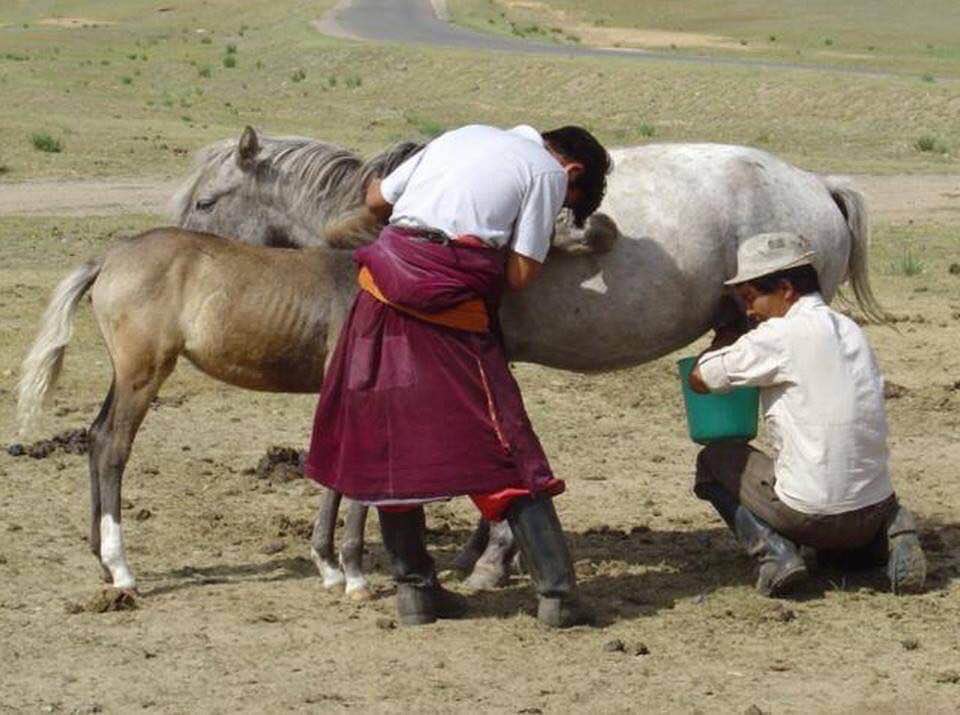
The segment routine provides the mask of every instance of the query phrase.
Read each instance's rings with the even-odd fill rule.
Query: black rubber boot
[[[773,597],[787,593],[807,577],[806,565],[795,544],[778,533],[765,522],[739,503],[735,497],[718,484],[703,484],[698,489],[698,495],[710,502],[734,533],[750,555],[757,557],[759,564],[759,570],[756,587],[763,595]]]
[[[394,580],[397,585],[396,604],[398,620],[402,625],[421,625],[431,623],[440,618],[458,618],[466,612],[467,604],[464,598],[441,587],[437,579],[433,559],[429,556],[424,542],[425,518],[422,507],[397,513],[378,510],[383,544],[391,559]]]
[[[888,518],[886,531],[889,554],[887,564],[887,573],[893,592],[897,594],[916,593],[922,590],[926,576],[926,559],[919,538],[915,521],[911,513],[906,509],[898,504]]]
[[[507,512],[507,518],[530,572],[538,593],[538,620],[551,627],[562,628],[593,622],[593,615],[580,601],[577,594],[576,579],[569,550],[551,498],[546,496],[535,497],[525,497],[517,500]]]

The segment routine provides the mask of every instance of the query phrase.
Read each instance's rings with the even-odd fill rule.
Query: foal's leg
[[[504,520],[491,523],[489,541],[487,547],[477,561],[469,578],[464,582],[467,587],[476,590],[485,590],[495,588],[506,583],[509,575],[509,566],[514,554],[517,550],[517,544],[508,522]]]
[[[108,342],[114,362],[114,383],[99,416],[91,428],[90,443],[91,480],[96,480],[96,487],[91,482],[91,497],[98,497],[99,509],[93,504],[90,512],[94,520],[99,516],[98,539],[92,537],[91,546],[99,540],[99,561],[116,589],[135,591],[135,580],[125,556],[121,523],[121,500],[122,478],[133,441],[151,402],[175,364],[176,355],[164,355],[135,340],[129,341],[124,352],[119,353],[115,350],[116,336]],[[98,526],[95,521],[91,525],[92,533]]]
[[[454,559],[453,565],[456,570],[465,575],[470,573],[488,545],[490,537],[490,522],[480,516],[476,527],[467,542]]]
[[[88,431],[92,443],[88,451],[88,465],[90,480],[90,511],[91,519],[90,523],[89,548],[100,563],[103,573],[105,583],[112,583],[112,577],[109,571],[100,560],[101,536],[100,531],[101,511],[99,473],[99,453],[96,447],[97,443],[96,436],[103,427],[114,399],[115,387],[115,382],[112,382],[110,388],[98,414]]]
[[[345,594],[355,600],[366,600],[372,597],[362,570],[362,562],[364,546],[364,534],[365,524],[369,507],[349,499],[343,539],[340,549],[340,562],[346,579]]]
[[[322,578],[323,587],[329,589],[344,583],[344,576],[337,561],[334,551],[334,535],[339,507],[341,499],[341,494],[332,490],[326,490],[321,496],[319,509],[314,526],[311,542],[311,556]]]

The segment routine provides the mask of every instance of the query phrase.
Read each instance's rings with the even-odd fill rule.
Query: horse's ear
[[[238,164],[244,165],[252,163],[255,159],[259,151],[259,140],[256,131],[250,126],[246,126],[239,139],[237,151],[237,160]]]

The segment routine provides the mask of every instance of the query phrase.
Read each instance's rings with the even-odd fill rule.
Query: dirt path
[[[51,215],[73,216],[114,215],[124,213],[166,214],[167,203],[178,185],[167,179],[129,179],[117,178],[92,181],[36,181],[13,184],[0,184],[0,216],[20,215],[25,216]],[[855,175],[850,177],[853,184],[866,194],[874,220],[900,221],[938,213],[941,219],[950,219],[944,214],[951,214],[960,221],[960,175]]]
[[[38,216],[42,215],[75,216],[113,215],[124,213],[140,213],[159,214],[166,213],[167,204],[179,184],[168,179],[149,179],[109,178],[100,180],[40,181],[0,184],[0,216]]]

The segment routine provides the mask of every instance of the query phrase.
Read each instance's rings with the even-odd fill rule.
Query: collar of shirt
[[[541,146],[544,146],[544,141],[540,133],[534,128],[528,125],[519,125],[508,130],[511,133],[535,142]]]
[[[816,292],[800,296],[788,310],[784,316],[785,319],[805,310],[824,306],[825,302],[820,294]]]

